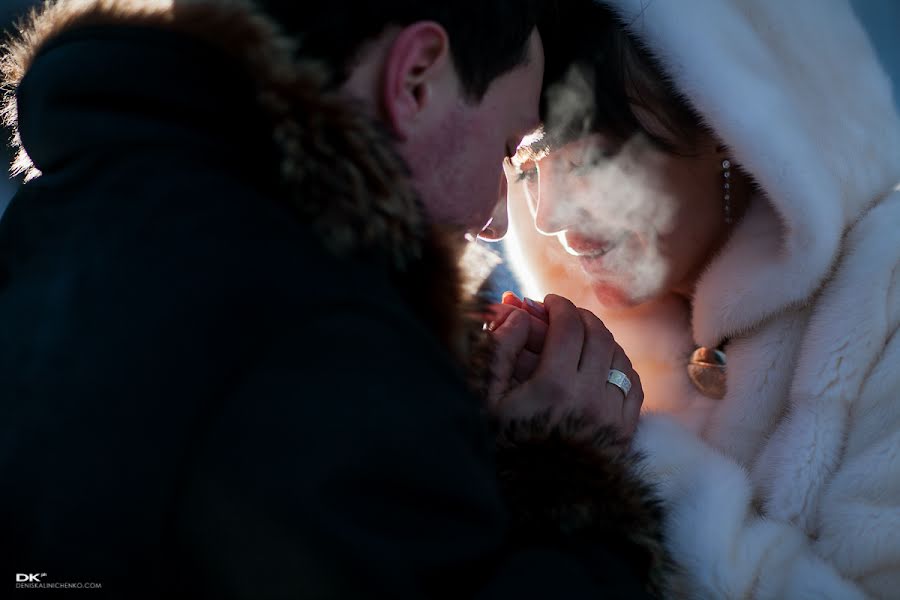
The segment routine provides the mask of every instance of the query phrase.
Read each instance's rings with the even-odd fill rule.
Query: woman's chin
[[[591,284],[591,288],[594,296],[601,305],[606,309],[613,312],[624,311],[636,308],[653,300],[656,296],[646,290],[639,290],[627,289],[621,284],[615,282],[594,280]]]
[[[634,297],[627,291],[612,283],[606,282],[594,282],[592,285],[592,290],[595,297],[601,305],[605,308],[613,310],[622,310],[635,307],[641,303],[640,299]]]

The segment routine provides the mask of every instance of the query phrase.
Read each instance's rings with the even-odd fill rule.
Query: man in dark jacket
[[[615,432],[585,413],[535,411],[504,422],[497,449],[481,403],[471,389],[482,336],[457,264],[465,232],[500,237],[505,227],[502,209],[491,218],[501,189],[500,162],[536,124],[542,65],[536,1],[327,3],[304,7],[288,2],[99,0],[50,4],[5,57],[10,119],[22,146],[17,165],[30,178],[0,223],[0,520],[1,586],[43,588],[74,584],[116,597],[428,597],[634,597],[661,590],[666,559],[659,542],[660,511]],[[543,353],[559,357],[611,347],[562,299],[548,298],[549,322]],[[555,374],[548,366],[507,401],[584,399],[588,373]]]

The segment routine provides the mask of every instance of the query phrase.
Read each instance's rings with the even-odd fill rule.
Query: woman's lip
[[[560,241],[568,254],[575,256],[585,258],[594,258],[602,256],[611,251],[617,244],[619,240],[610,241],[591,239],[567,232],[565,232],[560,235]]]

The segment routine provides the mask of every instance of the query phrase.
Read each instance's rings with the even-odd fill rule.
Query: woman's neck
[[[732,178],[731,199],[731,210],[732,222],[726,224],[723,217],[722,225],[719,236],[705,255],[706,259],[699,264],[679,283],[671,288],[671,293],[682,298],[692,305],[696,288],[701,278],[712,262],[721,252],[746,212],[754,192],[754,187],[750,179],[739,170],[735,170]]]

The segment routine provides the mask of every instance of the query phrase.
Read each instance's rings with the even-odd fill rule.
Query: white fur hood
[[[770,201],[753,205],[724,250],[698,284],[695,301],[694,334],[697,343],[714,347],[725,339],[759,326],[771,316],[812,296],[828,278],[841,252],[842,238],[847,227],[892,190],[900,179],[900,128],[889,79],[880,66],[866,35],[845,0],[600,0],[615,10],[658,60],[680,90],[726,144],[733,160],[756,179]]]

